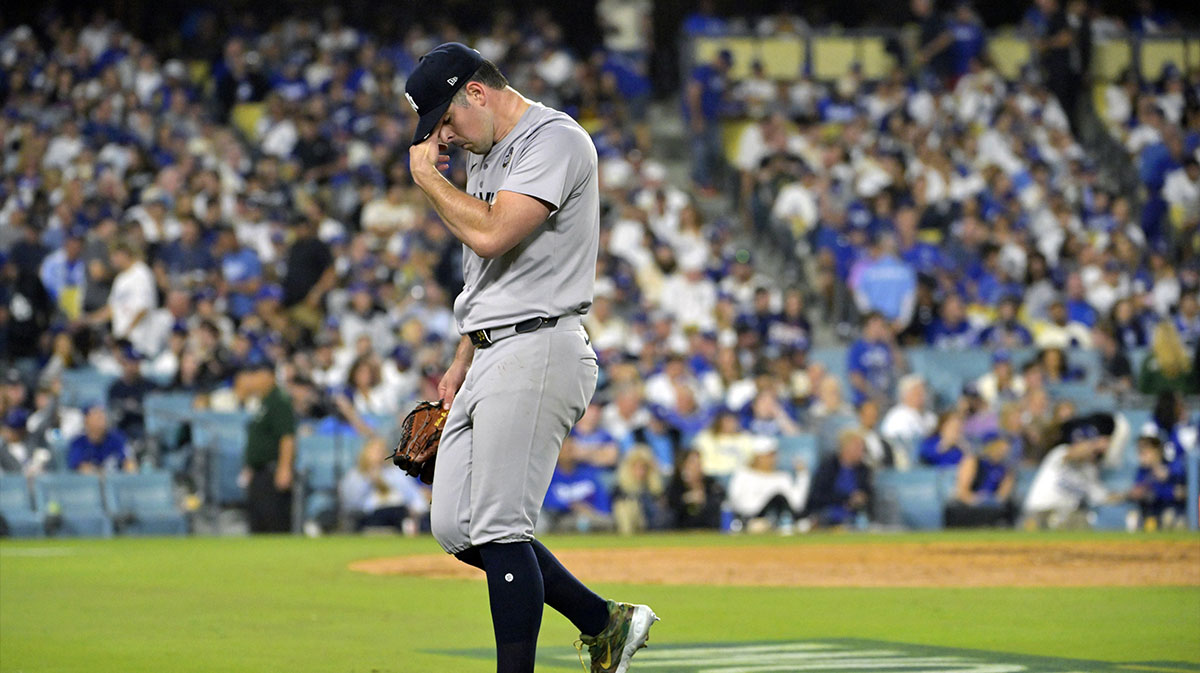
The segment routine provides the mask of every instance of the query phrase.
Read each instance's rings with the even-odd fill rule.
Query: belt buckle
[[[474,330],[470,335],[470,339],[476,348],[487,348],[493,344],[492,340],[490,339],[489,330],[486,329]]]
[[[524,334],[533,332],[538,330],[548,322],[547,318],[539,317],[535,317],[516,323],[513,327],[514,331],[519,334]]]

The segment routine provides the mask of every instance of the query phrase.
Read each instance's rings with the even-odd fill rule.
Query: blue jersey
[[[714,121],[718,120],[728,83],[726,77],[714,66],[710,64],[704,64],[696,67],[692,72],[691,79],[700,85],[700,108],[699,112],[702,118],[708,121]],[[692,115],[698,113],[685,105],[685,118],[690,120]]]
[[[977,468],[975,477],[971,490],[978,495],[995,497],[1001,485],[1007,476],[1009,469],[1006,464],[992,462],[981,456],[977,460]]]
[[[974,343],[975,339],[974,331],[966,320],[953,325],[943,322],[942,318],[937,318],[928,330],[927,341],[932,346],[945,349],[967,349]]]
[[[920,459],[923,464],[939,467],[957,465],[961,460],[964,454],[962,448],[956,445],[952,446],[945,450],[939,452],[938,448],[940,437],[936,433],[924,440],[920,445],[919,454]]]
[[[67,461],[69,470],[77,470],[84,462],[100,467],[109,466],[117,469],[127,458],[125,437],[119,431],[111,430],[98,442],[92,442],[86,434],[76,437],[70,444]]]
[[[891,350],[886,344],[870,342],[860,340],[851,345],[847,355],[848,371],[860,373],[867,381],[872,388],[886,394],[890,393],[891,385],[894,374],[894,363]],[[866,397],[856,389],[853,393],[855,405],[859,404]]]
[[[891,321],[898,319],[904,306],[916,292],[917,280],[913,267],[896,257],[888,256],[862,264],[855,280],[856,290],[864,295],[871,309],[878,311]]]
[[[569,512],[572,505],[582,503],[590,506],[597,511],[603,513],[611,513],[611,503],[600,477],[600,471],[595,467],[580,463],[569,473],[556,466],[543,506],[547,510],[560,513]]]
[[[953,62],[953,71],[955,75],[962,75],[968,73],[971,60],[977,58],[982,54],[984,47],[984,34],[981,26],[975,23],[967,23],[953,22],[948,26],[955,42],[951,47]]]

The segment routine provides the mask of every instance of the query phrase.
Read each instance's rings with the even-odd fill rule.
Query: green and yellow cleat
[[[607,601],[609,612],[609,622],[604,631],[594,637],[581,635],[576,647],[580,651],[582,664],[582,646],[587,645],[591,661],[590,673],[627,673],[631,659],[638,650],[646,646],[650,628],[659,618],[648,606],[614,602]]]

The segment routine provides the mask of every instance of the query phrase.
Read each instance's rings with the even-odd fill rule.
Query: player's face
[[[494,127],[492,118],[487,109],[477,104],[468,97],[466,106],[451,104],[435,133],[440,143],[458,147],[479,155],[488,154],[494,143]]]

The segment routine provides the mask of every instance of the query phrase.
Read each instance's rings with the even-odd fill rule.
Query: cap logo
[[[452,86],[458,81],[458,77],[454,76],[446,80],[448,84]]]
[[[405,96],[410,105],[415,112],[419,113],[418,106],[411,94],[405,91]]]

